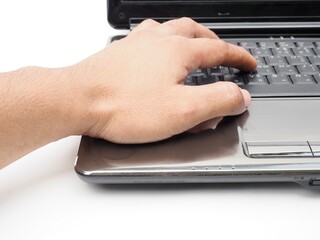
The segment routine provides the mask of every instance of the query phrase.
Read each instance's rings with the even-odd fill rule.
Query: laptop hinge
[[[266,22],[246,23],[233,23],[229,22],[231,23],[204,23],[202,24],[211,29],[235,29],[233,30],[240,29],[284,29],[311,28],[319,29],[320,28],[320,24],[317,22]]]
[[[259,30],[266,29],[306,29],[304,28],[311,29],[320,29],[320,23],[318,22],[254,22],[256,23],[248,22],[227,22],[223,23],[219,22],[214,22],[210,23],[206,22],[202,24],[210,29],[217,30],[221,29],[228,30],[237,30],[241,29],[243,30],[248,29],[246,30],[259,29]],[[130,22],[130,30],[134,29],[137,25],[143,21],[143,19],[131,19]],[[159,18],[158,21],[161,22],[168,20],[169,19],[163,19]]]

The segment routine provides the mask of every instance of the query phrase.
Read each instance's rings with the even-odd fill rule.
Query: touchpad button
[[[247,147],[246,155],[253,158],[259,158],[278,157],[276,158],[283,157],[313,157],[312,153],[309,146],[307,142],[246,142],[245,146]]]

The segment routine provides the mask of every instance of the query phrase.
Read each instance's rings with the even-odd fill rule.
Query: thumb
[[[192,109],[192,115],[189,115],[191,119],[187,119],[190,126],[184,126],[187,128],[191,128],[202,122],[215,118],[220,117],[231,115],[237,115],[245,112],[247,108],[251,102],[251,98],[249,93],[245,90],[240,89],[236,84],[229,82],[218,82],[216,83],[199,86],[184,86],[181,92],[184,96],[186,102]]]

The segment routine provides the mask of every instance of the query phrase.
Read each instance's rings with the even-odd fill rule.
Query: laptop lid
[[[311,1],[307,0],[107,0],[108,17],[108,21],[114,28],[123,29],[129,29],[133,24],[137,24],[145,19],[150,18],[160,21],[164,21],[169,19],[183,17],[190,17],[199,22],[206,23],[214,22],[217,23],[235,23],[258,22],[318,22],[319,18],[320,0],[315,0]]]

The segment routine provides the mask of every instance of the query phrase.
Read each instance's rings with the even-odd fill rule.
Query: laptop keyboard
[[[202,85],[212,83],[219,81],[228,81],[236,83],[240,87],[248,90],[253,97],[283,97],[306,96],[320,96],[320,38],[269,38],[267,39],[225,39],[226,41],[243,47],[253,55],[256,59],[258,64],[256,70],[249,72],[242,72],[234,68],[220,66],[206,69],[198,69],[189,75],[185,81],[185,85]]]

